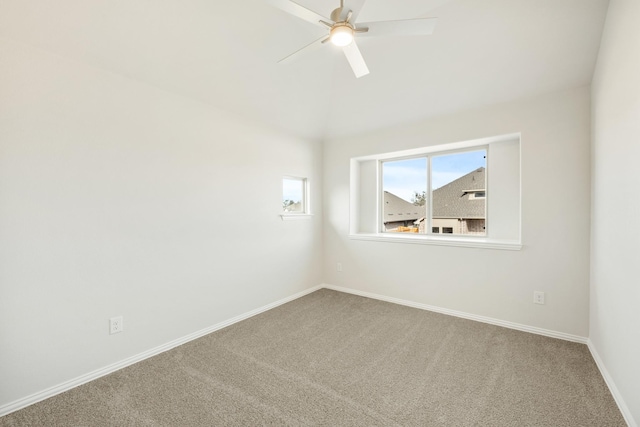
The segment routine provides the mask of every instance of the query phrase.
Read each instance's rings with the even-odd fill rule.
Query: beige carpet
[[[398,426],[625,426],[623,420],[586,346],[332,291],[322,290],[7,416],[0,418],[1,426],[251,426],[255,425]]]

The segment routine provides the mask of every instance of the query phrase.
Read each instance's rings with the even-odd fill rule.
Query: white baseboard
[[[635,421],[629,409],[616,386],[612,378],[608,372],[591,339],[587,339],[587,345],[595,362],[609,389],[620,411],[629,427],[638,427],[638,425]]]
[[[530,326],[438,307],[352,289],[327,284],[323,284],[308,289],[272,303],[216,324],[149,350],[49,388],[0,407],[0,417],[56,395],[166,351],[183,344],[291,301],[323,288],[329,289],[421,309],[527,332],[575,342],[587,344],[589,349],[623,416],[630,427],[638,427],[591,341],[584,337]]]
[[[8,414],[76,387],[151,357],[231,325],[281,305],[323,288],[319,285],[274,302],[203,329],[146,351],[96,370],[36,393],[4,405],[0,407],[0,417]]]
[[[516,323],[454,310],[439,307],[372,293],[326,284],[322,287],[329,289],[393,303],[434,312],[476,321],[531,333],[574,342],[586,344],[588,338],[580,336]]]
[[[323,284],[323,288],[329,289],[370,298],[425,310],[495,325],[522,331],[579,343],[586,344],[591,353],[594,360],[617,405],[629,427],[638,427],[630,411],[607,370],[592,341],[588,338],[556,331],[535,327],[467,313],[391,297],[371,293],[327,284]]]

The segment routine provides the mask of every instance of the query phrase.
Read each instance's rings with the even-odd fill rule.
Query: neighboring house
[[[432,233],[475,234],[485,234],[486,202],[485,168],[481,167],[433,191]]]
[[[431,233],[460,234],[485,234],[486,201],[485,168],[481,167],[433,191],[432,223],[431,228]],[[385,231],[407,231],[424,233],[426,211],[425,206],[416,206],[409,202],[385,191],[384,196],[385,205],[384,214],[384,225]]]
[[[413,224],[418,220],[424,218],[426,214],[425,206],[417,206],[391,193],[384,191],[384,205],[383,214],[384,218],[383,222],[385,231],[418,232],[418,226]]]

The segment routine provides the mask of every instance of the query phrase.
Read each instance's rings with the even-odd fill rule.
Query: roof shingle
[[[426,211],[425,206],[417,206],[391,193],[384,191],[384,206],[383,213],[384,217],[383,222],[385,223],[399,221],[413,221],[424,217]]]
[[[485,168],[481,167],[433,191],[433,218],[474,218],[481,219],[485,218],[485,198],[474,198],[473,195],[476,191],[486,191],[485,176]]]

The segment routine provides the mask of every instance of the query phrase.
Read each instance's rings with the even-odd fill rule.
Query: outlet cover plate
[[[110,326],[110,334],[114,334],[119,333],[123,331],[123,318],[122,316],[118,316],[116,317],[110,318],[109,322]]]

